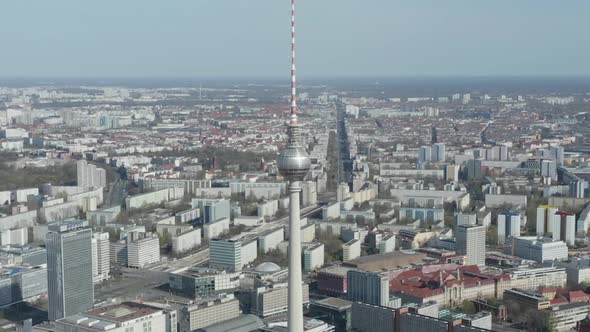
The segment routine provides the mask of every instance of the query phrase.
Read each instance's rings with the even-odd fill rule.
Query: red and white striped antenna
[[[297,94],[296,71],[296,53],[295,30],[295,0],[291,0],[291,36],[292,38],[291,43],[292,53],[291,58],[292,62],[291,75],[291,112],[290,125],[297,125]]]

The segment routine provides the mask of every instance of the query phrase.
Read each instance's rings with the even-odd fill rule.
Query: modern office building
[[[47,292],[47,270],[45,265],[28,267],[30,266],[19,266],[0,268],[0,308],[11,304],[33,299],[41,296]]]
[[[456,227],[456,251],[461,254],[466,256],[466,265],[485,265],[485,256],[486,250],[485,246],[486,236],[486,231],[485,226],[473,225],[461,225]]]
[[[388,306],[389,302],[389,276],[383,273],[360,270],[350,270],[348,273],[348,300],[355,302],[361,302],[375,305]]]
[[[553,240],[556,241],[560,240],[564,242],[569,246],[575,246],[576,220],[575,215],[563,211],[559,211],[555,213],[553,220]]]
[[[242,245],[241,241],[235,240],[214,239],[210,241],[209,250],[210,248],[209,257],[209,266],[214,269],[223,270],[230,272],[234,272],[241,271],[242,267],[241,255]]]
[[[194,198],[192,201],[192,209],[198,208],[200,210],[201,220],[203,224],[207,224],[217,220],[222,219],[230,218],[230,199],[215,199]]]
[[[350,331],[352,327],[352,321],[351,317],[352,311],[352,302],[338,298],[329,297],[323,299],[311,302],[310,307],[309,316],[320,319],[333,326],[334,326],[337,331]]]
[[[355,331],[364,332],[389,332],[396,331],[396,310],[392,308],[359,302],[352,302],[351,326]]]
[[[47,270],[49,305],[48,314],[51,321],[74,315],[92,308],[94,304],[94,292],[92,258],[92,230],[84,227],[88,224],[84,221],[72,221],[59,224],[52,224],[48,226],[48,232],[46,236],[47,256]]]
[[[206,268],[196,268],[191,268],[183,269],[169,273],[169,285],[171,289],[189,298],[206,298],[223,293],[230,293],[238,289],[240,285],[241,272],[229,272]]]
[[[513,211],[505,211],[498,214],[497,219],[497,235],[499,244],[504,244],[507,237],[510,236],[516,237],[520,236],[521,224],[521,215]]]
[[[100,282],[109,278],[110,266],[110,248],[109,233],[93,233],[92,238],[92,249],[93,277],[95,283]]]
[[[506,243],[503,251],[507,254],[519,257],[524,259],[531,260],[541,263],[553,261],[560,261],[568,259],[568,248],[564,241],[554,241],[553,239],[533,236],[528,236],[524,237],[511,237],[506,239]]]

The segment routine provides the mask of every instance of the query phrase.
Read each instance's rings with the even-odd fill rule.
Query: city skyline
[[[302,27],[299,31],[301,78],[323,77],[536,76],[589,76],[590,72],[585,63],[590,51],[584,31],[588,31],[589,23],[580,15],[590,9],[590,3],[572,0],[567,7],[551,1],[495,1],[494,5],[467,1],[448,3],[425,0],[409,3],[398,1],[375,1],[369,4],[344,3],[328,0],[317,3],[305,1],[301,4]],[[26,2],[3,4],[0,27],[7,32],[18,26],[19,34],[8,34],[2,37],[5,45],[11,45],[11,51],[3,54],[0,69],[3,77],[284,77],[284,67],[289,64],[283,55],[288,46],[284,39],[290,27],[283,23],[289,14],[280,1],[261,0],[247,3],[230,3],[226,1],[180,1],[167,5],[133,1],[122,4],[111,1],[82,5],[68,0],[37,5],[38,11],[28,11]],[[24,25],[23,20],[34,23]]]

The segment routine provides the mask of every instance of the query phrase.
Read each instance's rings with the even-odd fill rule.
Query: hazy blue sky
[[[185,77],[256,76],[281,77],[289,73],[289,0],[5,0],[0,2],[0,77],[32,76],[37,77],[92,77],[181,76]],[[590,75],[590,0],[298,0],[298,63],[300,75],[306,77],[329,76],[568,75]]]

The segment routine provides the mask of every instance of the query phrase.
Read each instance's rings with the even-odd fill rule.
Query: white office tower
[[[210,243],[209,266],[214,269],[223,270],[230,272],[236,272],[241,271],[243,265],[242,262],[242,245],[241,241],[235,240],[213,239]]]
[[[98,283],[104,280],[108,279],[110,270],[110,248],[109,233],[102,232],[104,233],[93,233],[92,238],[92,249],[93,277],[94,283]]]
[[[277,160],[277,164],[279,171],[289,182],[289,259],[288,300],[288,332],[302,332],[304,328],[303,323],[303,304],[301,250],[300,194],[301,190],[301,183],[310,169],[311,161],[301,143],[300,134],[300,127],[298,123],[297,113],[295,47],[295,0],[291,0],[291,38],[292,42],[291,55],[291,114],[288,126],[288,140],[286,148],[282,151]]]
[[[552,206],[548,205],[541,205],[537,208],[536,223],[536,234],[539,236],[543,236],[547,233],[553,233],[553,219],[558,210],[558,209]]]
[[[507,237],[512,236],[520,236],[521,224],[521,215],[512,211],[506,211],[498,214],[497,221],[497,232],[498,240],[499,244],[504,244]]]
[[[485,245],[486,241],[486,231],[485,226],[467,225],[461,225],[456,227],[456,248],[458,253],[466,256],[466,265],[478,265],[482,266],[485,265],[485,257],[486,249]]]
[[[106,173],[105,169],[97,167],[94,165],[88,164],[86,160],[79,160],[77,163],[77,185],[83,187],[106,187]]]
[[[433,162],[444,162],[446,158],[446,154],[445,145],[444,143],[435,143],[432,147],[432,149],[431,154],[432,152],[431,158]]]
[[[561,211],[559,211],[554,215],[553,220],[553,240],[555,241],[560,240],[564,242],[569,246],[575,246],[575,240],[576,222],[575,215],[571,214]]]
[[[49,320],[53,321],[80,313],[93,307],[94,301],[94,291],[92,257],[92,230],[84,227],[88,224],[84,221],[72,221],[59,224],[52,224],[48,226],[48,232],[46,236],[47,260],[48,296],[49,296],[48,311]]]
[[[419,148],[418,153],[418,162],[421,163],[427,162],[432,160],[432,148],[429,146],[423,146]]]

